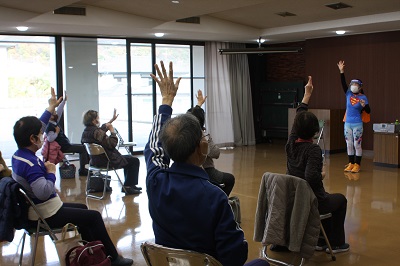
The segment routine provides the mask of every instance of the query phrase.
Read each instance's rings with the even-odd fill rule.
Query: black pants
[[[235,178],[232,174],[228,173],[222,172],[213,167],[208,167],[210,168],[205,168],[205,170],[209,176],[210,180],[210,182],[215,184],[221,188],[225,193],[228,197],[232,190],[234,186],[235,182]],[[221,184],[225,185],[221,187],[220,184]]]
[[[46,219],[46,220],[50,227],[54,228],[58,227],[59,228],[63,227],[66,223],[71,223],[77,226],[83,240],[90,241],[100,240],[103,244],[106,250],[107,255],[111,256],[113,261],[118,257],[118,253],[112,241],[109,236],[105,226],[101,215],[98,211],[94,210],[88,210],[86,204],[74,203],[64,203],[58,212],[54,215]]]
[[[345,234],[344,225],[347,208],[347,200],[344,195],[337,193],[333,194],[328,194],[327,198],[323,201],[318,202],[319,207],[318,207],[320,214],[331,213],[333,217],[322,220],[322,224],[326,232],[328,238],[332,246],[342,246],[345,242]]]
[[[138,184],[139,169],[140,165],[140,160],[137,158],[130,155],[121,155],[127,160],[128,164],[122,169],[124,169],[124,173],[125,179],[124,186],[127,186],[132,187]]]
[[[64,153],[79,153],[80,167],[79,172],[85,171],[85,165],[88,164],[89,160],[89,156],[83,144],[72,144],[71,145],[66,147],[62,147],[61,150]]]

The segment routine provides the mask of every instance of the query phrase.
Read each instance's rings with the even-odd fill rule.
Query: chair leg
[[[120,184],[121,184],[122,188],[123,189],[126,194],[127,192],[127,191],[120,178],[116,170],[117,169],[113,169],[118,179]]]
[[[320,228],[322,232],[324,237],[329,249],[331,256],[333,261],[336,261],[336,258],[334,254],[333,253],[332,248],[331,246],[328,238],[323,227],[322,223],[320,223]]]
[[[268,257],[267,251],[268,247],[269,246],[264,246],[262,251],[263,255],[263,259],[264,258],[269,262],[273,263],[274,264],[286,266],[295,266],[279,260],[278,260]],[[301,263],[300,265],[303,265],[303,257]]]
[[[24,248],[26,236],[26,232],[24,231],[22,238],[22,245],[20,255],[19,262],[19,266],[22,266],[22,263]]]

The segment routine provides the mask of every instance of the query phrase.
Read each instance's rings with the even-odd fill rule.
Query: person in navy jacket
[[[209,181],[209,177],[202,167],[208,152],[208,136],[204,134],[198,121],[192,114],[182,114],[171,119],[172,109],[171,107],[178,89],[180,78],[174,83],[172,62],[170,62],[168,76],[162,60],[161,63],[161,70],[155,65],[159,78],[152,74],[150,74],[160,87],[162,102],[157,115],[155,115],[151,132],[144,151],[147,168],[147,176],[146,183],[149,202],[149,211],[153,221],[153,227],[156,243],[167,247],[185,249],[209,254],[219,260],[223,265],[236,266],[241,266],[247,261],[248,245],[243,232],[234,220],[234,216],[226,195],[223,191]],[[266,261],[257,259],[255,265],[270,265]],[[169,167],[171,159],[175,162]]]

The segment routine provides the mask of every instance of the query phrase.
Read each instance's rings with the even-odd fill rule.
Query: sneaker
[[[346,243],[340,246],[336,246],[332,247],[332,251],[334,254],[338,253],[345,252],[349,251],[350,247],[348,243]],[[326,248],[326,253],[330,253],[329,248]]]
[[[356,163],[355,163],[351,171],[353,173],[358,173],[360,170],[360,165]]]
[[[327,249],[325,248],[329,248],[328,247],[326,243],[325,239],[321,238],[323,239],[319,238],[318,241],[317,246],[315,246],[315,250],[318,251],[323,251]]]
[[[111,265],[114,266],[131,266],[133,264],[133,260],[131,259],[125,258],[120,255],[118,255],[117,259],[116,259],[112,261],[111,260]]]
[[[136,186],[135,184],[134,189],[138,190],[142,190],[142,187]]]
[[[351,172],[354,166],[354,164],[350,163],[346,165],[344,171],[349,172]]]
[[[126,193],[123,188],[121,188],[121,192],[125,193],[127,195],[140,194],[141,192],[140,190],[133,188],[135,187],[130,187],[126,186],[125,187]]]

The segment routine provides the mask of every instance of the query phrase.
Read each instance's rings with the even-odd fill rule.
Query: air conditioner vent
[[[86,9],[87,8],[83,7],[66,6],[54,10],[53,13],[54,14],[71,15],[86,16]]]
[[[292,16],[296,16],[297,15],[289,12],[278,12],[280,13],[275,13],[278,15],[284,17]]]
[[[199,24],[200,24],[200,17],[187,17],[189,18],[185,18],[176,20],[176,22],[184,23]]]
[[[341,2],[337,2],[339,3],[335,3],[324,5],[327,7],[331,8],[335,10],[346,8],[350,8],[353,7],[349,5]]]

